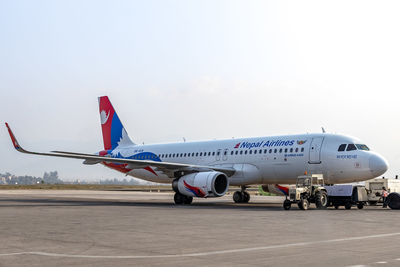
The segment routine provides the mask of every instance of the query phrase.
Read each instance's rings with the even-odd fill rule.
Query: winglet
[[[19,144],[12,131],[7,122],[5,123],[7,128],[13,144],[15,149],[19,151],[20,152],[25,152],[24,148],[23,150],[22,148]]]

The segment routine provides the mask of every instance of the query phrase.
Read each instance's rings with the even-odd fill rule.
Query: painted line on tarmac
[[[298,247],[314,245],[319,244],[324,244],[344,242],[377,238],[391,237],[396,236],[400,236],[400,232],[396,233],[392,233],[365,236],[344,238],[327,240],[314,241],[308,242],[292,243],[277,245],[264,246],[248,248],[225,250],[205,252],[193,253],[181,254],[159,255],[120,255],[122,256],[114,255],[116,256],[108,255],[93,255],[71,254],[53,253],[36,251],[26,252],[22,252],[8,253],[0,254],[0,257],[10,256],[25,255],[32,255],[52,257],[82,258],[92,258],[115,259],[140,259],[163,258],[195,257],[205,256],[226,254],[248,252],[263,250],[278,249],[283,248]]]

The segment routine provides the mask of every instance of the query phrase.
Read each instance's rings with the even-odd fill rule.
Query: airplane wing
[[[135,169],[139,169],[144,168],[148,166],[154,167],[158,169],[168,171],[166,172],[192,171],[199,172],[212,170],[221,172],[225,174],[229,177],[235,173],[235,169],[233,168],[217,166],[206,166],[187,164],[179,163],[161,162],[157,162],[149,160],[141,160],[117,158],[80,153],[71,152],[55,151],[44,153],[38,152],[34,152],[26,150],[21,147],[11,129],[6,122],[6,126],[10,135],[14,148],[18,151],[22,153],[37,155],[58,157],[80,159],[85,160],[84,164],[110,163],[123,164],[128,164],[129,168]]]

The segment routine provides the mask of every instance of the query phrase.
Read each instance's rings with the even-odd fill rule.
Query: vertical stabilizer
[[[107,96],[99,97],[99,109],[103,136],[104,148],[105,150],[109,150],[114,149],[119,146],[129,146],[134,144],[129,137],[118,116]]]

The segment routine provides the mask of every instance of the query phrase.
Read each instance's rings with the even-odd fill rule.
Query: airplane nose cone
[[[369,159],[369,168],[374,177],[380,176],[386,172],[388,168],[388,164],[386,160],[382,157],[378,155],[372,155]]]

